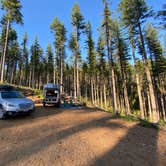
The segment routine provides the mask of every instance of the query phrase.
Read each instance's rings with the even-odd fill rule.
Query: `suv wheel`
[[[0,104],[0,119],[5,119],[5,117],[2,106]]]

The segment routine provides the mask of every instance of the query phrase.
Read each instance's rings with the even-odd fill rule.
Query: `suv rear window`
[[[19,92],[15,91],[4,91],[6,92],[1,92],[1,96],[3,99],[7,99],[18,98],[24,98],[24,95]]]

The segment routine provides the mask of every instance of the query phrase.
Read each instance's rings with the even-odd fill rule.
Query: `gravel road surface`
[[[37,105],[36,110],[31,116],[12,118],[0,121],[0,166],[166,166],[166,132],[153,129],[143,128],[136,123],[123,121],[112,117],[110,113],[103,112],[95,109],[81,108],[60,108],[48,107],[44,108],[40,105]]]

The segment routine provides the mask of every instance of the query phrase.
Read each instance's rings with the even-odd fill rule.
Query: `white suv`
[[[34,103],[32,100],[28,99],[22,94],[14,88],[12,86],[6,85],[0,85],[0,119],[2,119],[6,117],[7,116],[15,116],[19,114],[26,114],[34,111],[35,108]]]

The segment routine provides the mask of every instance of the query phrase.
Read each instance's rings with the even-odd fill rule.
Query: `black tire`
[[[44,101],[43,103],[43,107],[46,107],[46,103]]]
[[[6,118],[6,116],[4,114],[1,118],[0,116],[0,120],[5,120]]]
[[[58,101],[58,103],[56,105],[57,108],[61,107],[60,106],[60,101]]]
[[[0,120],[4,120],[6,117],[4,113],[3,112],[3,108],[1,104],[0,106]]]
[[[55,107],[59,108],[60,106],[60,100],[58,103],[54,104]]]

